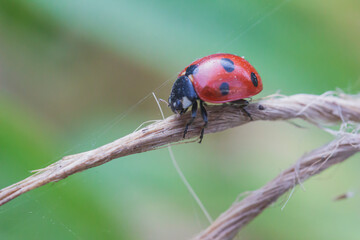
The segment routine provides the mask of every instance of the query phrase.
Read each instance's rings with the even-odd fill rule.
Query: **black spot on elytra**
[[[196,74],[198,70],[198,66],[196,65],[190,65],[186,70],[186,71],[185,75],[187,76],[191,75],[195,75]]]
[[[255,73],[253,72],[251,72],[251,79],[254,86],[257,87],[258,85],[258,80]]]
[[[221,84],[219,88],[221,93],[223,96],[228,94],[229,92],[229,84],[226,82],[225,82]]]
[[[234,71],[235,67],[234,62],[231,60],[227,58],[222,58],[220,61],[220,62],[223,67],[227,72],[231,72]]]

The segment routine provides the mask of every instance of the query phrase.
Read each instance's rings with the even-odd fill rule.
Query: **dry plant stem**
[[[165,145],[181,141],[185,125],[190,120],[190,112],[181,116],[173,115],[162,121],[157,122],[103,146],[93,150],[73,155],[67,156],[43,169],[38,170],[35,174],[19,182],[0,190],[0,206],[26,192],[51,182],[55,182],[63,179],[75,173],[94,167],[101,165],[113,159],[137,153],[153,150]],[[320,96],[303,94],[299,94],[287,97],[270,97],[251,104],[247,107],[247,111],[251,114],[254,121],[259,120],[284,120],[296,118],[301,118],[315,124],[330,123],[336,123],[343,119],[358,122],[360,122],[360,97],[356,96],[352,97],[348,95],[333,96],[326,94]],[[217,132],[238,126],[249,122],[249,119],[239,106],[227,104],[228,105],[217,105],[207,106],[209,118],[209,123],[204,134]],[[191,138],[198,137],[202,124],[202,119],[198,117],[188,131],[187,138]]]
[[[267,207],[274,202],[283,194],[308,178],[326,169],[335,164],[342,162],[360,150],[360,136],[356,134],[345,134],[340,138],[307,154],[299,159],[293,166],[283,172],[274,179],[261,188],[253,192],[241,201],[233,204],[227,211],[222,214],[203,232],[194,239],[199,240],[216,240],[220,239],[223,240],[232,239],[240,229],[262,212]]]

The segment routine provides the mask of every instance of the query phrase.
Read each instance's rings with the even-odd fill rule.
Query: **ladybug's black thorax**
[[[190,79],[186,75],[184,76],[180,76],[175,82],[172,88],[172,90],[169,99],[169,105],[174,113],[181,113],[185,112],[187,108],[191,106],[193,102],[197,100],[198,98],[192,83]]]

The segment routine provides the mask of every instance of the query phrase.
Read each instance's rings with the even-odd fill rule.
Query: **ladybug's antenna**
[[[183,183],[184,183],[188,190],[199,206],[208,220],[210,224],[213,222],[213,221],[210,215],[193,189],[190,184],[187,180],[179,166],[175,158],[174,154],[172,150],[171,145],[168,144],[167,147],[173,164]],[[167,103],[166,101],[161,99],[157,99],[157,98],[154,92],[152,92],[152,94],[158,106],[161,113],[163,119],[165,119],[163,112],[160,105],[159,100],[161,101],[161,100]]]

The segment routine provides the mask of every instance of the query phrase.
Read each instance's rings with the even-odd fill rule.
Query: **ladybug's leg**
[[[204,106],[204,102],[202,101],[200,101],[200,107],[201,113],[204,123],[204,124],[201,131],[200,136],[199,144],[200,143],[201,143],[203,138],[204,132],[205,129],[208,123],[208,119],[207,112]]]
[[[253,119],[251,115],[246,109],[245,107],[247,106],[241,106],[242,111],[250,118],[250,121],[253,121]]]
[[[186,135],[187,134],[188,128],[193,122],[196,117],[197,113],[197,109],[198,105],[196,100],[195,100],[192,105],[192,108],[191,119],[187,124],[184,131],[183,136],[184,139]]]
[[[241,99],[236,101],[230,102],[233,104],[240,106],[240,107],[245,114],[249,117],[252,122],[253,120],[253,119],[250,113],[246,110],[246,106],[250,105],[249,104],[249,101],[248,101],[244,99]]]

